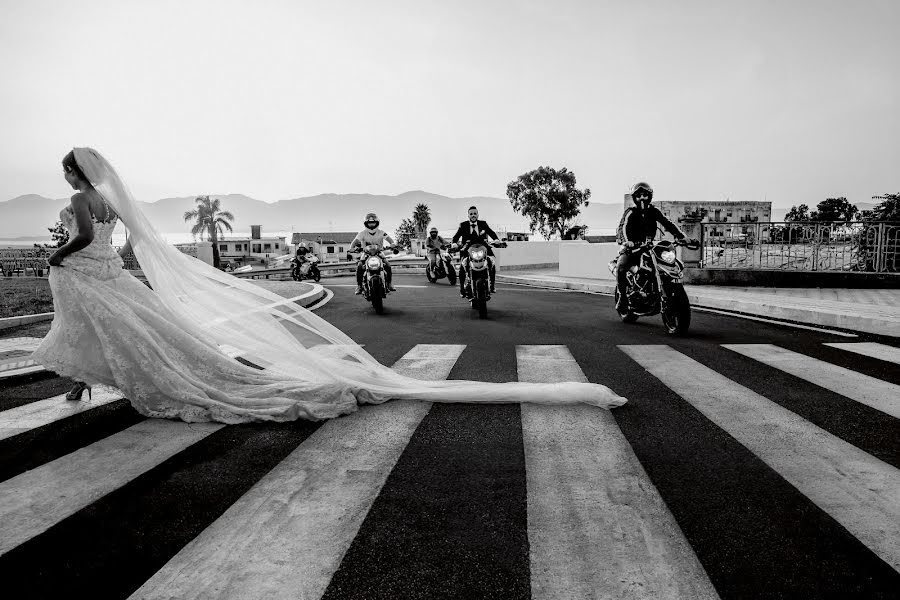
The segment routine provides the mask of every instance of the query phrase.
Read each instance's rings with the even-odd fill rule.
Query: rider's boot
[[[360,284],[358,284],[355,293],[355,295],[361,295],[363,292],[363,286]]]
[[[616,311],[620,313],[624,313],[628,311],[628,302],[627,298],[620,288],[620,292],[615,307]]]

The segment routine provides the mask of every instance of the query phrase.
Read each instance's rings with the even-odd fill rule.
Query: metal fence
[[[0,248],[0,275],[5,277],[22,276],[29,276],[44,277],[49,275],[49,268],[48,259],[57,248],[34,248],[28,249]],[[140,267],[133,253],[129,253],[124,260],[124,267],[129,270],[139,270]],[[114,247],[118,251],[121,247]]]
[[[900,273],[900,222],[871,222],[829,223],[805,221],[798,222],[703,223],[701,233],[702,254],[701,267],[709,268],[852,272]]]

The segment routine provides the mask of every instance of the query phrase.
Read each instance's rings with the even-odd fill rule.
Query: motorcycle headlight
[[[666,250],[660,253],[660,259],[664,262],[670,263],[674,263],[676,259],[676,253],[671,250]]]
[[[368,269],[376,270],[381,268],[381,260],[376,257],[370,257],[366,262]]]
[[[472,260],[479,261],[483,260],[485,257],[485,252],[482,250],[476,250],[471,253],[471,256]]]

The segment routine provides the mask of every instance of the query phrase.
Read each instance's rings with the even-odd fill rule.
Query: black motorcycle
[[[379,245],[367,245],[360,260],[364,261],[363,290],[364,299],[371,302],[376,314],[381,315],[384,311],[383,302],[388,293],[386,274],[384,266],[385,258]],[[393,251],[396,255],[399,251],[394,247]]]
[[[472,308],[478,310],[480,319],[487,318],[487,303],[490,299],[489,265],[487,247],[479,243],[473,243],[460,250],[468,255],[465,288]],[[505,242],[492,242],[491,246],[498,248],[504,248],[508,246]]]
[[[624,312],[616,310],[624,323],[634,323],[638,318],[660,314],[669,335],[685,335],[689,329],[691,318],[691,310],[690,303],[682,283],[684,264],[676,257],[675,246],[682,246],[694,250],[700,247],[698,240],[656,241],[650,239],[630,249],[623,249],[621,253],[641,253],[639,264],[632,266],[626,274],[628,284],[624,292],[628,302]],[[609,268],[615,277],[617,260],[613,259],[609,263]],[[617,306],[621,291],[617,285],[614,297]]]
[[[448,246],[443,244],[440,248],[440,252],[437,260],[432,264],[430,260],[425,270],[426,277],[430,283],[435,283],[438,279],[447,278],[451,286],[455,286],[456,282],[456,271],[454,268],[451,255],[447,252]]]

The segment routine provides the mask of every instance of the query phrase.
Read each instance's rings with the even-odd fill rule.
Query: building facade
[[[668,219],[677,224],[685,221],[717,224],[713,227],[708,227],[706,233],[712,237],[739,238],[755,230],[753,223],[766,223],[771,221],[771,202],[739,201],[664,201],[654,200],[653,203]],[[625,208],[633,207],[633,203],[630,194],[625,194]],[[762,228],[759,235],[766,235],[768,228]]]
[[[302,232],[293,234],[291,243],[294,247],[294,253],[299,246],[304,246],[322,262],[336,262],[354,260],[349,254],[350,244],[359,232]]]
[[[286,243],[285,237],[262,237],[261,226],[251,225],[251,237],[232,237],[220,239],[216,242],[221,260],[227,260],[237,262],[264,261],[289,253],[290,249]]]

